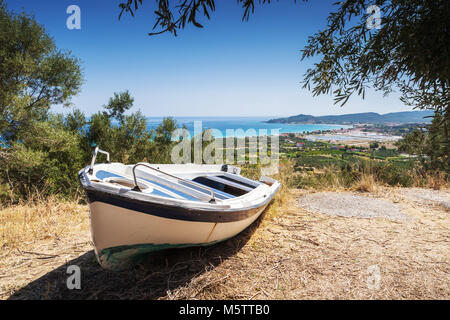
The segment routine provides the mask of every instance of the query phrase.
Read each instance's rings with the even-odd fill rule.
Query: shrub
[[[77,179],[76,172],[84,166],[83,159],[83,151],[79,148],[80,143],[78,135],[61,128],[61,123],[53,121],[51,122],[37,122],[27,131],[22,134],[20,141],[13,142],[0,159],[0,173],[4,181],[9,183],[9,187],[15,191],[21,197],[27,197],[31,193],[36,191],[45,195],[56,193],[66,196],[73,194],[77,188]]]

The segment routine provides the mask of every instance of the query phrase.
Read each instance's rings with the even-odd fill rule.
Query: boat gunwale
[[[281,186],[281,185],[278,181],[274,180],[276,183],[273,185],[268,185],[261,180],[260,181],[252,180],[247,178],[245,179],[261,183],[250,191],[243,195],[228,199],[222,200],[217,200],[216,203],[211,203],[206,201],[206,196],[204,201],[194,201],[187,199],[180,199],[176,198],[170,199],[165,197],[149,194],[142,194],[127,188],[126,193],[124,193],[124,189],[116,186],[104,185],[100,185],[93,181],[88,177],[87,170],[88,166],[79,171],[78,176],[81,184],[84,189],[88,187],[107,192],[120,196],[126,195],[128,198],[151,202],[157,202],[166,205],[170,205],[174,203],[178,206],[189,208],[194,207],[201,210],[218,210],[216,209],[224,210],[229,209],[230,212],[237,210],[240,210],[245,207],[235,205],[237,204],[248,203],[252,202],[257,204],[247,206],[246,208],[260,207],[262,198],[272,198]],[[239,175],[235,178],[244,178]],[[142,182],[147,183],[144,178]],[[205,196],[204,192],[199,194]]]
[[[212,222],[217,223],[234,222],[244,220],[254,215],[259,213],[260,209],[264,209],[272,199],[278,187],[263,201],[256,205],[241,208],[227,209],[220,209],[222,208],[213,209],[189,207],[182,207],[177,205],[143,200],[138,199],[97,189],[93,187],[84,187],[89,205],[98,202],[104,203],[141,213],[170,219],[197,222]]]
[[[267,192],[262,193],[256,198],[252,199],[255,204],[244,206],[249,202],[247,198],[242,202],[243,206],[231,208],[229,204],[209,203],[177,199],[167,199],[149,195],[145,195],[147,199],[138,198],[140,195],[133,192],[121,193],[121,189],[103,189],[93,185],[86,173],[86,167],[80,171],[78,176],[81,184],[86,193],[89,205],[97,201],[113,205],[138,212],[171,219],[202,222],[233,222],[243,220],[250,217],[258,212],[260,208],[267,206],[281,186],[279,182],[267,188]],[[265,185],[264,183],[244,196],[248,196]]]

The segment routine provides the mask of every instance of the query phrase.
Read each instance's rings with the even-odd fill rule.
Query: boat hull
[[[122,206],[100,201],[90,201],[89,205],[91,225],[91,233],[97,258],[102,267],[109,269],[120,269],[134,261],[145,253],[172,248],[179,248],[197,246],[208,246],[223,241],[236,235],[253,223],[267,207],[268,202],[259,207],[237,212],[233,215],[242,219],[231,221],[222,221],[217,215],[218,221],[198,221],[196,213],[191,213],[192,219],[169,218],[168,215],[163,215],[159,212],[152,213],[148,210],[144,212],[131,209],[130,206]],[[206,220],[212,220],[211,215],[205,214]]]
[[[240,176],[238,168],[232,166],[187,164],[183,165],[172,165],[139,163],[134,165],[126,165],[118,163],[95,164],[95,152],[91,165],[79,171],[79,180],[86,193],[89,206],[92,239],[98,261],[106,269],[122,269],[146,253],[165,249],[198,246],[207,246],[226,240],[240,233],[257,219],[268,205],[280,187],[279,181],[263,176],[257,181]]]

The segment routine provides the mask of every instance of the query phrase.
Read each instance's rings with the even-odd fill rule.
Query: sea
[[[189,132],[191,138],[206,129],[213,129],[212,133],[215,138],[226,137],[232,137],[241,138],[251,136],[277,135],[285,133],[306,133],[320,130],[324,131],[352,127],[347,125],[319,124],[298,124],[268,123],[264,122],[274,118],[275,117],[172,117],[176,122],[177,126],[181,128],[184,126]],[[165,117],[147,117],[147,129],[155,129],[162,121]],[[0,146],[5,146],[3,137],[0,136]]]
[[[319,130],[331,130],[352,127],[345,125],[321,124],[295,124],[273,123],[266,123],[267,120],[273,119],[273,117],[172,117],[176,122],[179,127],[185,127],[189,132],[192,138],[203,130],[209,129],[213,129],[212,133],[216,138],[221,137],[231,137],[242,138],[246,136],[250,136],[273,135],[285,133],[306,133]],[[164,117],[147,117],[147,123],[148,129],[155,129],[162,121]]]

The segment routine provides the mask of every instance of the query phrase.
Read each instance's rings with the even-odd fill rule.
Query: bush
[[[15,195],[15,200],[28,198],[36,194],[43,197],[55,194],[68,198],[77,197],[80,190],[77,176],[77,172],[89,163],[92,155],[93,146],[97,145],[111,153],[111,160],[124,163],[133,163],[144,161],[163,163],[170,162],[169,152],[173,143],[170,138],[171,130],[177,127],[175,121],[170,118],[165,119],[156,131],[147,130],[147,122],[143,114],[137,112],[127,115],[120,113],[127,108],[119,109],[119,102],[114,100],[114,114],[117,121],[113,122],[110,114],[104,111],[94,114],[88,122],[81,111],[75,110],[65,117],[59,114],[47,114],[44,120],[34,120],[25,127],[18,131],[17,139],[8,141],[0,146],[0,203],[11,201],[11,194]],[[120,98],[124,95],[115,95]]]
[[[397,166],[391,163],[381,166],[377,172],[376,179],[381,182],[389,185],[394,186],[411,187],[414,183],[414,179],[410,170],[403,168]]]
[[[317,173],[309,172],[303,168],[296,166],[293,168],[297,171],[297,175],[293,179],[293,187],[331,188],[335,187],[342,188],[356,187],[362,184],[380,184],[393,186],[410,187],[414,185],[428,185],[430,180],[428,171],[424,170],[418,170],[417,165],[410,161],[404,162],[392,161],[379,161],[363,159],[355,157],[349,157],[340,165],[340,170],[334,165],[325,166],[321,159],[318,161],[309,161],[315,164],[315,167],[322,171]],[[445,180],[447,179],[447,175],[439,175],[439,179],[431,179],[432,181],[439,180],[441,184],[445,184]]]
[[[21,140],[13,143],[10,146],[0,159],[0,172],[3,182],[8,183],[10,188],[16,192],[21,197],[27,197],[33,192],[38,192],[44,195],[56,193],[66,196],[72,195],[78,188],[76,172],[85,165],[83,161],[83,152],[79,146],[79,136],[62,128],[60,123],[54,121],[52,122],[37,122],[26,132],[21,135]]]
[[[3,204],[9,203],[13,201],[14,201],[13,196],[12,190],[11,190],[9,185],[7,184],[0,184],[0,206]]]

